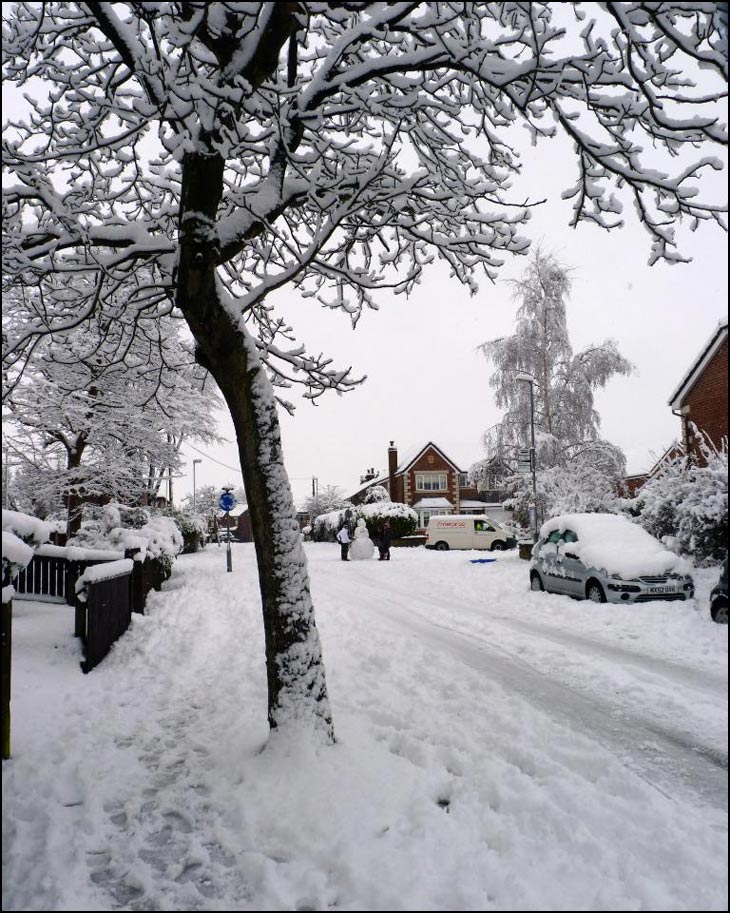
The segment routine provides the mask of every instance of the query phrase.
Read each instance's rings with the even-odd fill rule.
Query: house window
[[[418,511],[419,517],[419,528],[427,528],[429,521],[432,516],[443,515],[449,515],[451,512],[445,509],[432,509],[430,510],[422,510]]]
[[[447,472],[417,472],[415,475],[415,486],[417,491],[447,491]]]
[[[468,473],[459,473],[458,483],[460,488],[469,487],[468,478]]]

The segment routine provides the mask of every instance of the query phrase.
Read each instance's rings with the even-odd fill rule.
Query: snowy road
[[[700,572],[697,603],[600,606],[528,591],[525,564],[509,553],[488,565],[472,565],[469,554],[395,550],[392,562],[340,562],[338,547],[313,544],[307,550],[338,743],[327,749],[267,740],[263,641],[253,547],[234,546],[232,574],[226,573],[223,548],[179,559],[172,578],[99,667],[86,677],[79,671],[72,609],[31,602],[14,605],[13,759],[3,765],[3,910],[727,910],[727,630],[710,622],[703,607],[715,574]]]
[[[445,652],[459,664],[466,665],[553,718],[602,744],[652,785],[672,796],[679,791],[712,807],[728,808],[727,706],[728,672],[702,669],[620,647],[535,621],[505,617],[502,602],[497,612],[490,612],[489,592],[454,597],[443,577],[421,579],[422,586],[404,590],[391,583],[392,565],[386,568],[387,582],[374,580],[371,567],[359,564],[329,584],[330,598],[349,600],[354,611],[378,613],[377,623],[389,622],[416,634],[422,641]],[[527,575],[512,565],[516,585],[522,584],[521,598],[538,614],[541,601],[562,602],[572,609],[572,599],[527,592]],[[431,620],[453,614],[480,619],[479,625]],[[679,715],[672,697],[681,689],[684,711]],[[586,615],[600,611],[585,602],[581,608]],[[624,686],[628,674],[640,688]],[[451,567],[468,559],[451,557]],[[433,554],[432,562],[443,562],[445,556]],[[501,559],[507,566],[515,564],[505,555]],[[353,591],[351,578],[357,573],[357,584]],[[614,681],[606,688],[607,676]]]

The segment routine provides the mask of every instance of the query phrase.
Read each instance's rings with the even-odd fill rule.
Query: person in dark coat
[[[386,520],[383,525],[380,532],[380,536],[378,544],[379,552],[379,560],[390,560],[390,549],[392,538],[392,530],[388,521]]]

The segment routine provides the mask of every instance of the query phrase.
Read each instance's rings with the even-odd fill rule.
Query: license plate
[[[677,592],[676,588],[667,586],[663,587],[649,587],[649,593],[654,594],[658,594],[673,593]]]

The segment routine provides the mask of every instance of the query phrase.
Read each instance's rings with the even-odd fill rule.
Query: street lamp
[[[533,494],[532,503],[529,508],[530,522],[533,538],[533,542],[537,542],[538,535],[537,524],[537,496],[536,473],[536,449],[535,432],[534,409],[534,388],[535,380],[530,374],[523,372],[518,372],[515,376],[515,380],[519,382],[524,382],[530,384],[530,413],[531,435],[530,461],[532,476],[532,486]]]
[[[192,461],[193,479],[193,497],[192,499],[193,513],[195,513],[196,507],[196,485],[195,476],[196,470],[195,468],[197,463],[202,463],[202,459],[198,458],[194,458]]]

